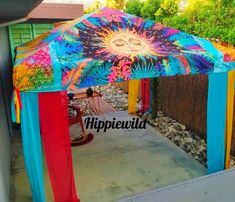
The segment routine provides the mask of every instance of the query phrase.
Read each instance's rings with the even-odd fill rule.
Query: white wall
[[[10,145],[9,134],[7,124],[5,109],[3,103],[3,93],[1,87],[3,86],[0,86],[0,201],[3,202],[8,202],[9,200],[9,188],[10,168]]]
[[[9,45],[8,34],[7,28],[0,28],[0,202],[8,202],[9,200],[10,175],[10,131],[11,127],[9,123],[10,107],[10,101],[12,86],[12,66],[11,62]]]

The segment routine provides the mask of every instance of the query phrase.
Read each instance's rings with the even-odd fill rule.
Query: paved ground
[[[184,201],[191,202],[235,202],[235,194],[234,190],[235,184],[235,169],[230,169],[232,170],[225,171],[211,175],[209,175],[185,182],[179,184],[156,190],[151,192],[132,197],[118,201],[119,202],[180,202]]]
[[[105,133],[95,133],[95,138],[91,144],[73,148],[73,161],[77,190],[82,202],[109,202],[138,194],[201,176],[205,175],[206,169],[195,160],[156,131],[156,130],[149,126],[145,129],[141,130],[122,129],[115,129],[109,130]],[[12,189],[12,195],[16,202],[26,202],[31,201],[30,191],[22,157],[20,141],[16,141],[13,146],[14,162],[12,173],[13,184]],[[114,117],[121,120],[127,120],[133,118],[125,112],[117,112],[108,114],[107,119]],[[47,172],[45,172],[45,178],[47,201],[53,202]],[[75,126],[70,130],[72,134],[77,133],[79,127]]]

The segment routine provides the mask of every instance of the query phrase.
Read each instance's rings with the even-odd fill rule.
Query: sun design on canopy
[[[163,58],[168,57],[169,53],[180,53],[181,48],[172,42],[166,41],[160,32],[156,30],[144,29],[140,30],[140,28],[135,26],[129,28],[123,29],[117,22],[117,26],[114,28],[110,26],[95,28],[97,29],[92,29],[87,32],[87,30],[80,30],[79,35],[80,39],[84,44],[84,55],[91,58],[98,59],[104,59],[108,60],[115,61],[123,59],[128,59],[132,61],[138,59],[138,57],[156,57]]]
[[[70,78],[71,69],[75,68],[86,59],[88,61],[80,70],[80,77],[74,81],[77,88],[114,82],[118,82],[131,79],[151,78],[159,76],[166,76],[182,74],[193,74],[210,72],[213,68],[213,60],[197,42],[194,37],[190,35],[149,20],[144,20],[140,18],[109,9],[104,9],[99,12],[95,13],[80,21],[71,28],[58,37],[56,50],[58,59],[63,65],[63,78]]]
[[[99,34],[102,36],[102,40],[101,47],[100,49],[96,51],[97,54],[110,53],[115,55],[120,58],[124,57],[128,57],[132,58],[139,55],[146,55],[150,54],[155,55],[162,55],[160,50],[158,51],[154,50],[154,46],[151,42],[151,38],[147,38],[143,36],[142,36],[134,31],[126,30],[121,30],[115,31],[111,30],[107,30],[104,32]],[[159,49],[161,49],[160,46]]]

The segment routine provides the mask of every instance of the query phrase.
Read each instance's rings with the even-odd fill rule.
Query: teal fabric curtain
[[[153,92],[153,79],[150,79],[150,90],[149,88],[150,92],[150,101],[149,106],[148,113],[152,113],[152,106]]]
[[[29,179],[31,190],[32,192],[33,202],[45,202],[44,181],[42,161],[41,139],[40,132],[39,115],[38,108],[38,93],[23,93],[22,91],[21,96],[22,101],[21,120],[21,127],[23,147],[24,159],[27,172]]]
[[[16,113],[14,105],[14,101],[12,97],[11,104],[11,114],[12,122],[15,123],[16,121]]]
[[[207,149],[208,173],[213,173],[224,169],[225,157],[225,138],[226,116],[227,90],[228,73],[215,73],[208,76],[209,80],[208,95],[207,118]]]

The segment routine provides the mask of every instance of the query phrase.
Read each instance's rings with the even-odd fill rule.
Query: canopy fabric
[[[136,94],[140,79],[164,76],[199,74],[209,74],[208,111],[208,172],[223,170],[225,155],[225,139],[227,76],[227,72],[235,67],[234,63],[224,62],[224,55],[209,42],[203,39],[160,24],[118,11],[107,8],[101,10],[55,28],[50,32],[44,34],[32,41],[17,48],[16,60],[13,72],[13,79],[15,90],[14,102],[12,108],[18,115],[13,117],[19,122],[19,110],[26,107],[21,105],[19,91],[25,91],[26,96],[29,92],[43,92],[62,91],[68,89],[75,90],[79,88],[129,80],[131,88],[129,102],[136,103]],[[57,100],[60,92],[55,94],[57,102],[54,97],[40,96],[40,120],[44,146],[46,150],[48,165],[56,201],[78,201],[74,185],[73,173],[71,167],[71,149],[68,143],[69,138],[68,119],[65,115],[67,106],[67,97],[65,93],[61,102]],[[52,133],[58,135],[55,131],[62,126],[59,141],[50,141],[48,134]],[[39,178],[30,179],[36,182],[32,190],[40,190],[41,183]],[[28,174],[35,165],[33,160],[27,168]],[[29,116],[22,109],[22,121]],[[53,169],[53,166],[65,163],[59,170]],[[47,101],[51,101],[52,105],[55,104],[54,109],[47,105]],[[57,149],[49,154],[50,147]],[[30,122],[25,122],[25,128],[29,127]],[[26,131],[22,131],[24,137],[28,137]],[[64,122],[59,128],[57,121]],[[63,178],[66,173],[72,177]],[[48,118],[52,120],[48,128]],[[60,154],[63,149],[63,155],[54,156]],[[42,191],[40,197],[44,197]],[[48,116],[44,117],[46,111]],[[232,105],[228,108],[232,110]],[[66,157],[67,161],[62,160]],[[41,106],[45,107],[43,111]],[[130,104],[133,109],[134,105]],[[54,110],[52,114],[50,110]]]
[[[120,11],[107,8],[103,9],[55,28],[52,31],[40,36],[36,39],[17,48],[16,62],[14,68],[14,87],[20,91],[34,91],[38,92],[63,90],[68,88],[73,89],[128,80],[165,76],[196,74],[205,74],[230,71],[231,67],[223,59],[223,54],[214,47],[210,42],[203,39],[157,23],[124,13]]]

